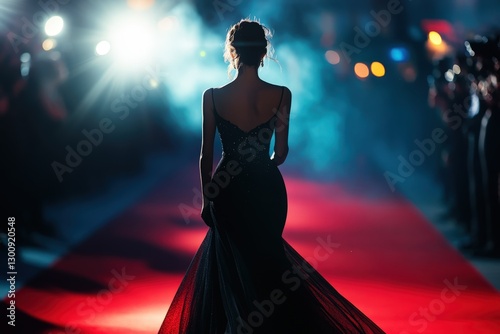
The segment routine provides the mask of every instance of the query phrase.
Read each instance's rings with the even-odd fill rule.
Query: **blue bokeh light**
[[[390,51],[390,57],[393,61],[398,62],[402,62],[408,60],[408,51],[406,48],[402,47],[392,47]]]

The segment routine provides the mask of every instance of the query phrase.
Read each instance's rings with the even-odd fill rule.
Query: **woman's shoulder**
[[[281,95],[281,92],[283,92],[283,95],[286,96],[291,96],[291,91],[288,87],[283,85],[279,85],[268,83],[266,83],[271,90],[275,91],[279,91]]]
[[[261,88],[270,92],[277,92],[281,93],[282,92],[286,95],[291,96],[291,90],[286,86],[273,84],[265,81],[262,81],[262,86]],[[224,92],[225,91],[232,91],[231,89],[234,83],[232,82],[231,82],[224,85],[217,87],[211,87],[206,89],[203,93],[204,96],[212,95],[215,90],[216,94],[220,94]]]
[[[212,94],[213,91],[220,91],[225,89],[231,84],[229,83],[222,86],[216,87],[211,87],[207,88],[203,91],[203,95]]]
[[[287,89],[288,89],[288,87],[281,85],[274,84],[266,81],[262,81],[263,85],[267,88],[276,90]]]
[[[274,91],[277,91],[282,97],[283,98],[291,98],[292,92],[291,94],[291,90],[286,86],[282,85],[269,84],[271,89]]]
[[[227,88],[227,83],[226,85],[217,87],[210,87],[205,89],[202,94],[205,97],[212,96],[213,93],[214,95],[214,91],[217,92],[223,90],[226,86]],[[217,94],[216,92],[215,94]]]

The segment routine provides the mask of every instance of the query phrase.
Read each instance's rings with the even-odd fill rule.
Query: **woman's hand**
[[[201,211],[201,217],[205,223],[205,224],[211,228],[214,224],[212,215],[211,210],[212,205],[213,205],[211,201],[205,201],[203,207]]]

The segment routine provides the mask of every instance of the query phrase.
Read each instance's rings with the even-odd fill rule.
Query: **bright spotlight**
[[[125,20],[121,23],[116,25],[111,35],[111,45],[113,49],[113,53],[117,58],[118,61],[126,64],[135,64],[148,61],[152,55],[154,43],[154,30],[148,22],[137,20]]]
[[[45,25],[45,31],[46,35],[51,37],[59,34],[62,32],[64,25],[64,20],[59,16],[54,16],[50,18],[49,18]]]
[[[107,40],[106,42],[105,40],[100,42],[96,45],[95,52],[98,56],[103,56],[109,53],[111,49],[111,45]]]

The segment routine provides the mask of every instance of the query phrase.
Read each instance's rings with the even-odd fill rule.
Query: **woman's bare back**
[[[268,121],[277,113],[282,97],[283,90],[281,86],[274,85],[263,81],[246,85],[234,81],[224,86],[213,91],[216,111],[220,117],[221,117],[238,127],[243,131],[247,132],[253,129],[259,125]]]

